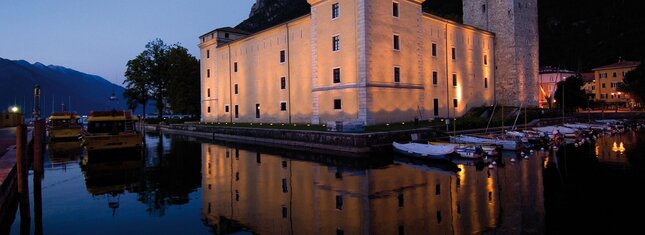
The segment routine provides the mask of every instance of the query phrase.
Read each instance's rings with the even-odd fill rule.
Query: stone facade
[[[496,44],[506,46],[519,37],[497,39],[492,32],[461,24],[421,12],[421,0],[309,0],[312,9],[310,14],[250,35],[230,28],[217,29],[200,37],[202,86],[202,122],[320,123],[335,121],[358,121],[368,124],[376,124],[459,116],[474,107],[489,106],[495,104],[495,92],[513,100],[523,100],[533,92],[523,88],[530,83],[537,92],[535,84],[528,82],[534,61],[537,80],[537,51],[531,56],[520,56],[528,50],[536,49],[537,45],[504,48],[503,52],[496,51]],[[507,33],[531,31],[505,23]],[[510,79],[508,73],[500,73],[509,69],[524,79]],[[519,65],[514,62],[520,57],[528,61]],[[506,76],[504,80],[496,79],[502,75]]]
[[[495,49],[496,59],[495,64],[496,68],[495,73],[495,91],[498,104],[517,106],[524,105],[537,106],[539,93],[537,88],[539,64],[539,42],[537,10],[537,0],[463,0],[464,23],[490,31],[495,33]]]

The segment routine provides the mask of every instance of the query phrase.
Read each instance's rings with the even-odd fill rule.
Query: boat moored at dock
[[[137,116],[132,115],[131,111],[126,111],[114,110],[112,111],[92,111],[87,120],[88,124],[87,128],[83,133],[83,146],[89,151],[120,149],[125,149],[140,148],[143,144],[143,135],[137,130],[136,126],[139,120]]]
[[[48,119],[47,130],[48,128],[48,136],[51,141],[72,140],[76,142],[81,135],[82,127],[79,115],[75,113],[71,112],[54,112]]]

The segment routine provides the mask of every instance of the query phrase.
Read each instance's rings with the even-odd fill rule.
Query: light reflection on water
[[[54,146],[49,151],[54,153],[47,162],[43,184],[43,228],[46,233],[92,234],[139,233],[184,234],[223,234],[246,230],[260,234],[474,234],[492,230],[507,233],[543,233],[545,212],[542,174],[544,153],[538,152],[529,159],[512,162],[506,156],[504,166],[479,168],[466,162],[428,166],[411,162],[405,159],[353,159],[264,148],[253,146],[216,143],[204,143],[185,137],[149,133],[146,137],[147,146],[140,156],[139,152],[83,157],[78,148]],[[19,214],[11,229],[12,234],[19,234]],[[456,172],[449,170],[459,167],[461,171]]]

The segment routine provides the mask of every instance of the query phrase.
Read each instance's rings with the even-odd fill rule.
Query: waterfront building
[[[550,98],[553,99],[553,95],[557,89],[557,84],[562,81],[577,74],[575,72],[563,69],[552,67],[541,67],[539,73],[538,81],[538,85],[540,90],[539,103],[540,108],[549,108],[549,102],[546,100]]]
[[[538,42],[536,0],[504,0],[498,1],[464,0],[464,24],[459,23],[422,12],[421,5],[425,0],[392,1],[388,0],[307,0],[311,7],[311,13],[255,33],[249,33],[228,27],[214,30],[200,37],[201,88],[202,122],[325,123],[331,121],[357,121],[367,124],[373,124],[460,116],[472,108],[497,104],[537,106]]]
[[[582,73],[581,75],[584,83],[582,88],[585,92],[589,100],[595,100],[596,96],[595,94],[596,88],[596,83],[593,72],[588,72],[590,73]]]
[[[599,67],[593,69],[595,79],[597,84],[596,95],[596,101],[600,101],[618,107],[625,107],[633,102],[628,94],[622,92],[617,89],[623,82],[626,73],[636,68],[641,63],[634,61],[624,61],[620,60],[616,63]]]

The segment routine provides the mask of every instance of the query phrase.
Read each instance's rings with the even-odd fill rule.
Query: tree
[[[196,58],[189,54],[187,49],[178,45],[173,45],[169,50],[167,54],[167,60],[169,64],[167,98],[173,113],[189,114],[193,116],[199,115],[200,111],[200,85],[199,62]]]
[[[563,105],[566,112],[575,112],[576,109],[582,107],[586,107],[587,103],[587,97],[585,92],[582,88],[584,82],[582,78],[578,76],[573,76],[568,78],[563,81],[559,82],[554,96],[558,108],[562,109]]]
[[[632,98],[636,100],[641,103],[645,100],[645,65],[642,63],[633,70],[626,73],[624,80],[623,78],[623,83],[619,85],[618,90],[630,94]]]
[[[155,39],[145,46],[146,50],[142,53],[146,59],[147,72],[149,77],[149,83],[153,97],[156,101],[157,117],[160,121],[163,117],[164,109],[166,104],[165,100],[167,91],[169,64],[167,58],[169,47],[160,39]]]
[[[142,53],[134,59],[128,61],[126,70],[125,75],[126,80],[122,83],[125,85],[125,90],[123,94],[127,100],[127,104],[130,109],[135,109],[140,103],[143,107],[143,117],[145,119],[147,102],[150,100],[150,89],[149,82],[150,78],[148,74],[148,70],[147,65],[149,62],[143,53]]]

